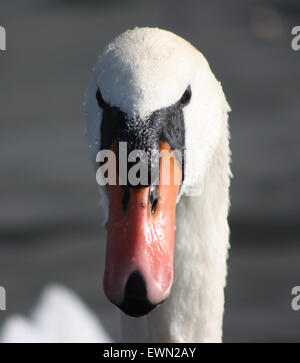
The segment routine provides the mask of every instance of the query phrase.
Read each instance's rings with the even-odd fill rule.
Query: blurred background
[[[42,0],[14,1],[2,0],[0,4],[0,24],[7,29],[7,51],[0,51],[0,201],[0,285],[7,289],[7,311],[0,311],[0,326],[13,313],[28,314],[44,286],[50,282],[59,282],[75,291],[97,315],[113,338],[119,338],[119,314],[103,295],[102,281],[105,241],[98,204],[98,193],[84,129],[82,102],[96,58],[107,43],[120,33],[136,26],[153,26],[167,29],[187,39],[204,53],[223,87],[233,111],[230,117],[233,179],[231,191],[232,203],[230,218],[231,232],[231,246],[224,326],[224,341],[229,342],[251,342],[300,341],[300,313],[291,309],[291,288],[300,284],[300,199],[299,195],[300,177],[300,52],[291,50],[292,28],[300,23],[300,0],[226,0],[191,0],[184,2],[177,0],[128,1],[114,0]]]

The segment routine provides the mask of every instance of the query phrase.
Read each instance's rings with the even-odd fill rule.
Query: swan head
[[[221,133],[229,108],[220,85],[212,74],[206,60],[191,44],[170,32],[152,28],[136,28],[122,34],[109,44],[97,60],[86,96],[85,108],[90,151],[102,181],[111,173],[108,166],[114,170],[107,184],[100,186],[102,205],[107,217],[107,237],[106,266],[104,276],[104,289],[108,298],[128,315],[137,316],[145,315],[168,297],[172,288],[176,205],[184,195],[190,196],[201,195],[206,171]],[[140,168],[138,174],[134,168],[138,163]],[[161,175],[167,175],[164,183]]]

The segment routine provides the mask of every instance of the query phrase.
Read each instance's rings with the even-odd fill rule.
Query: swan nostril
[[[147,297],[147,293],[146,284],[144,279],[142,275],[139,271],[133,271],[129,277],[126,284],[124,298],[122,303],[119,307],[122,311],[128,315],[132,316],[137,317],[144,315],[148,313],[157,306],[150,303]]]
[[[155,213],[158,201],[158,185],[151,185],[149,191],[149,200],[151,207],[151,213],[153,214]]]

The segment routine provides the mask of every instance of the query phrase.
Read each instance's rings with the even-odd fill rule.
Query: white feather
[[[59,285],[52,285],[46,288],[37,306],[34,310],[30,319],[17,315],[10,317],[5,323],[2,330],[0,338],[0,342],[6,343],[84,343],[111,342],[111,339],[107,334],[96,317],[74,293]]]

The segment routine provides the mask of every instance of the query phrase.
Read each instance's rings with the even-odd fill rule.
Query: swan
[[[111,343],[112,341],[110,337],[96,316],[77,295],[68,288],[60,284],[55,283],[51,283],[44,288],[38,301],[28,317],[17,314],[11,315],[4,323],[0,332],[0,343],[100,343]]]
[[[160,182],[154,186],[150,182],[146,185],[117,182],[117,185],[99,185],[101,209],[107,232],[106,263],[103,282],[106,295],[111,302],[120,308],[122,338],[123,342],[221,342],[229,240],[229,228],[227,220],[229,206],[230,162],[228,119],[229,107],[220,83],[216,79],[203,55],[187,41],[166,30],[144,27],[126,31],[113,40],[99,56],[93,71],[84,102],[87,134],[91,156],[96,169],[106,164],[99,156],[101,149],[116,152],[117,158],[121,158],[118,146],[124,141],[130,150],[140,149],[149,154],[167,149],[175,155],[171,173],[177,173],[179,182],[164,186]],[[154,162],[148,167],[160,176],[162,169],[161,163]],[[176,157],[177,151],[183,157]]]

